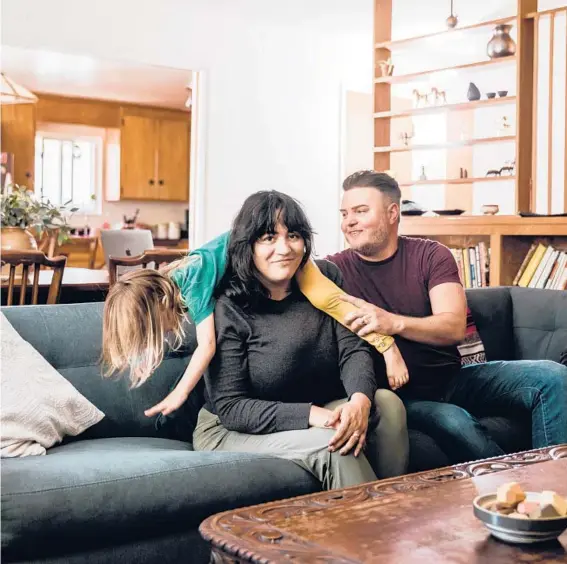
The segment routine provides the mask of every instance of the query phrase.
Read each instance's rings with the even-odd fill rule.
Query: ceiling
[[[192,74],[191,70],[185,70],[132,63],[95,59],[85,56],[19,48],[8,46],[2,46],[2,70],[8,77],[24,86],[33,92],[39,92],[62,95],[109,100],[187,110],[185,104],[188,94],[187,87],[190,83]]]

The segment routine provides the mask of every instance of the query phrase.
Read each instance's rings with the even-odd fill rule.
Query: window
[[[103,159],[103,149],[105,138],[105,129],[92,127],[58,124],[38,124],[38,130],[36,134],[35,153],[36,172],[35,170],[36,190],[42,199],[47,199],[57,205],[68,204],[69,207],[77,207],[81,213],[96,214],[102,212],[100,207]]]

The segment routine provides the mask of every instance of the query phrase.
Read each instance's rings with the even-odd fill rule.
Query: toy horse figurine
[[[440,98],[444,104],[448,103],[447,102],[446,95],[446,91],[444,90],[439,90],[435,87],[431,88],[431,93],[434,97],[434,104],[437,105]]]
[[[414,102],[414,107],[416,108],[420,107],[421,100],[422,101],[424,102],[423,106],[427,106],[429,101],[429,94],[426,93],[422,94],[416,89],[414,89],[412,93],[413,94]]]

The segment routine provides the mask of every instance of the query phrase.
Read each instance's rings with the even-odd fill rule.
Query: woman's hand
[[[179,408],[188,399],[188,395],[184,390],[180,390],[178,385],[170,394],[159,403],[144,412],[145,415],[149,417],[162,413],[164,416],[168,415]]]
[[[309,424],[311,427],[328,428],[333,428],[333,425],[327,424],[332,419],[333,415],[333,411],[328,409],[313,405],[310,410],[309,420]]]
[[[355,447],[354,456],[358,456],[365,444],[371,404],[367,396],[361,393],[356,393],[351,396],[350,401],[340,405],[334,410],[329,426],[335,426],[338,422],[338,427],[336,432],[329,443],[329,450],[333,452],[340,449],[340,455],[346,455]]]
[[[392,390],[397,390],[409,381],[409,373],[405,362],[395,342],[389,349],[385,351],[383,355],[385,362],[387,375],[389,384]]]

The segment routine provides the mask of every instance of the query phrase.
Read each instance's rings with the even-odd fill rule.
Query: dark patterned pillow
[[[465,338],[458,348],[461,358],[461,366],[482,363],[486,362],[486,358],[484,346],[481,339],[475,323],[473,319],[471,310],[467,306],[467,324]]]
[[[560,360],[560,362],[566,366],[567,366],[567,349],[565,349],[561,355]]]

